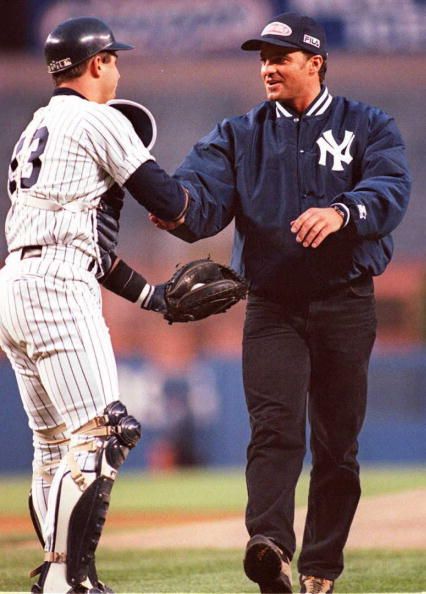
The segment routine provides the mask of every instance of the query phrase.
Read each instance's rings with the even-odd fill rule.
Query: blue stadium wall
[[[241,380],[240,363],[238,359],[209,359],[194,361],[192,367],[183,374],[167,373],[148,362],[120,359],[119,368],[122,397],[131,412],[138,417],[143,427],[143,440],[129,458],[127,468],[163,467],[165,452],[174,451],[176,461],[185,465],[222,466],[244,465],[249,426]],[[360,459],[370,463],[419,464],[426,462],[426,349],[399,355],[374,354],[371,363],[369,397],[367,417],[360,439]],[[32,454],[31,436],[20,400],[13,372],[4,359],[0,364],[1,418],[0,447],[0,473],[29,472]]]

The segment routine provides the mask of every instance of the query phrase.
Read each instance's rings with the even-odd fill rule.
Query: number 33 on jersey
[[[47,127],[43,126],[35,131],[29,144],[27,143],[24,134],[20,139],[15,148],[10,165],[9,176],[9,192],[11,199],[18,185],[22,188],[30,189],[37,181],[40,173],[41,163],[41,157],[45,149],[49,133]]]

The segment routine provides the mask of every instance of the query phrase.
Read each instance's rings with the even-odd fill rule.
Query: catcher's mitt
[[[185,322],[201,320],[213,314],[223,313],[240,300],[245,298],[247,293],[247,285],[244,279],[230,268],[213,261],[209,258],[189,262],[178,268],[166,285],[165,290],[165,298],[167,310],[163,317],[171,324],[175,322]]]

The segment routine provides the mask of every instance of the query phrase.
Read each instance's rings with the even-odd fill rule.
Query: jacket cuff
[[[343,214],[343,222],[342,229],[347,226],[350,220],[351,216],[351,214],[349,208],[344,204],[340,202],[335,202],[330,205],[333,209],[334,208]]]
[[[348,209],[350,216],[347,226],[347,230],[351,229],[351,233],[357,236],[364,236],[368,230],[369,224],[367,208],[360,200],[352,198],[350,194],[342,194],[336,197],[334,204],[340,204]]]

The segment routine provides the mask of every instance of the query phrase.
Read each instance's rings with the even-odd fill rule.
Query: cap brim
[[[241,45],[241,49],[247,51],[257,51],[261,49],[262,45],[266,43],[283,47],[287,47],[301,50],[302,48],[292,43],[287,42],[281,39],[274,36],[262,36],[264,37],[255,38],[248,40]]]
[[[107,46],[103,51],[115,51],[126,50],[130,50],[134,49],[134,46],[115,41],[114,42]]]

